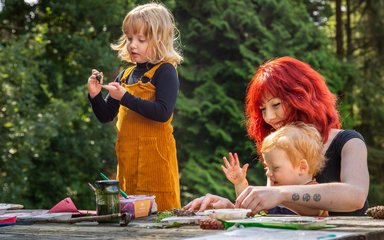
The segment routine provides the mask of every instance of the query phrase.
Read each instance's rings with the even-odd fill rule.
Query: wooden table
[[[227,230],[204,230],[196,225],[187,225],[177,228],[169,228],[163,229],[147,227],[154,224],[153,216],[134,220],[126,226],[119,226],[119,224],[77,225],[79,224],[51,223],[17,224],[15,225],[0,227],[0,239],[26,239],[30,240],[45,239],[62,239],[66,240],[83,239],[182,239],[187,238],[202,237],[225,232]],[[371,240],[384,239],[384,220],[373,219],[370,217],[334,217],[328,220],[328,223],[337,226],[336,228],[324,229],[327,231],[338,232],[353,232],[353,236],[343,237],[340,239],[366,239]],[[296,230],[287,230],[290,231],[298,231]]]

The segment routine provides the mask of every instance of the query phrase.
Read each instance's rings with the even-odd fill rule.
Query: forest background
[[[254,144],[247,136],[244,123],[244,101],[246,86],[257,67],[268,59],[288,55],[307,62],[324,75],[330,88],[339,98],[339,108],[344,128],[355,129],[365,137],[369,153],[368,159],[371,181],[369,195],[370,205],[384,204],[384,177],[382,173],[384,150],[384,76],[384,0],[241,0],[201,0],[187,1],[166,0],[162,2],[173,12],[180,33],[184,62],[178,68],[180,87],[173,123],[177,142],[182,200],[183,204],[208,192],[236,199],[233,187],[226,179],[220,168],[223,158],[229,151],[238,153],[242,164],[251,163],[247,178],[252,185],[265,185],[265,175],[256,153]],[[69,195],[79,209],[95,209],[94,195],[86,183],[100,180],[99,171],[114,177],[116,169],[116,161],[114,149],[115,134],[114,123],[102,124],[97,121],[88,102],[86,83],[93,67],[104,72],[108,83],[125,66],[111,49],[109,44],[116,41],[121,34],[121,23],[127,12],[137,5],[149,1],[117,0],[37,0],[33,1],[13,0],[0,0],[0,202],[23,204],[27,208],[48,208]]]

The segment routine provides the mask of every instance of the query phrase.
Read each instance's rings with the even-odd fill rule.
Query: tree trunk
[[[343,46],[343,32],[342,13],[341,7],[342,5],[342,0],[336,0],[336,50],[337,56],[341,59],[342,59],[344,55]]]
[[[351,2],[350,0],[346,0],[347,17],[345,29],[346,29],[346,33],[347,49],[346,56],[349,61],[352,57],[353,51],[352,40],[352,36],[351,19]]]

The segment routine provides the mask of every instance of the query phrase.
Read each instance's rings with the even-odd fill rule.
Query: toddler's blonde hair
[[[122,27],[123,36],[121,36],[116,44],[111,44],[111,49],[118,51],[118,55],[123,61],[132,62],[127,49],[127,34],[134,34],[143,33],[149,41],[148,48],[150,58],[148,62],[155,64],[163,61],[168,62],[176,66],[182,61],[182,57],[179,52],[179,32],[175,25],[174,18],[172,14],[166,7],[159,3],[147,3],[149,4],[140,5],[136,7],[127,14],[123,22]]]
[[[314,175],[320,171],[323,167],[325,162],[325,158],[323,154],[323,147],[322,138],[318,130],[312,125],[301,122],[295,122],[286,125],[280,128],[266,137],[262,142],[261,151],[263,155],[273,149],[278,148],[286,152],[293,166],[298,166],[300,159],[306,159],[309,167],[309,174]]]

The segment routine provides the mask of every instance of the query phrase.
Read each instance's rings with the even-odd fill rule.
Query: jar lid
[[[119,185],[119,181],[117,180],[98,180],[100,181],[96,181],[95,184],[97,186],[106,186],[117,185],[115,186]]]

